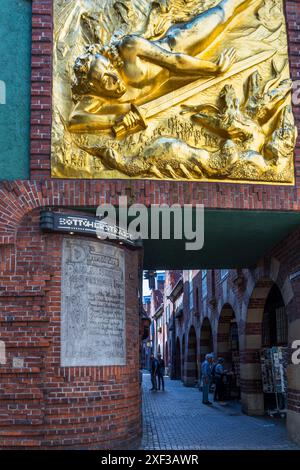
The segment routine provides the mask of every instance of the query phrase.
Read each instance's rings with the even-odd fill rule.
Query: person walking
[[[158,389],[159,391],[162,386],[162,391],[164,391],[165,390],[164,381],[165,367],[165,363],[162,357],[161,358],[161,354],[158,354],[157,358],[158,364],[157,372],[158,384]]]
[[[209,405],[213,404],[209,401],[209,391],[211,379],[211,373],[212,357],[210,353],[205,356],[205,360],[202,364],[201,369],[202,381],[203,385],[203,401],[202,399],[203,404]]]
[[[218,361],[215,368],[215,374],[216,386],[214,396],[214,401],[219,401],[221,405],[225,404],[224,399],[225,386],[224,381],[226,373],[224,366],[224,359],[220,357],[219,359],[218,357]]]
[[[153,353],[152,353],[150,357],[150,367],[151,377],[152,389],[151,387],[150,391],[157,391],[157,383],[156,378],[158,367],[158,361],[155,357]]]

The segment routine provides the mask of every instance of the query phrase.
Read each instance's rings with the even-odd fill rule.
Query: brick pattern
[[[49,177],[50,168],[51,135],[52,113],[52,61],[53,39],[53,4],[52,0],[32,0],[32,56],[31,65],[32,69],[31,84],[31,158],[30,169],[32,177],[36,179],[41,179]]]
[[[241,378],[240,380],[240,384],[241,390],[243,394],[249,394],[253,395],[262,393],[262,384],[261,380],[249,379],[245,379]]]
[[[299,413],[300,415],[300,391],[298,390],[290,389],[288,393],[288,409],[296,413]]]
[[[240,363],[243,364],[259,364],[260,362],[260,358],[259,351],[255,349],[248,349],[246,350],[240,351]]]
[[[39,210],[35,209],[23,218],[16,235],[15,245],[18,254],[14,272],[9,270],[1,273],[0,306],[1,339],[6,343],[7,363],[0,366],[0,448],[9,449],[18,447],[31,448],[125,448],[136,446],[141,432],[140,391],[138,369],[139,343],[138,314],[139,310],[137,297],[139,253],[125,249],[126,277],[126,315],[127,365],[123,367],[82,367],[60,368],[61,253],[62,234],[41,234],[39,227]]]

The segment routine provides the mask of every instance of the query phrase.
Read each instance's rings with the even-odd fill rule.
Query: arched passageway
[[[283,410],[282,416],[285,415],[287,397],[288,379],[286,372],[289,360],[288,345],[288,321],[285,304],[280,289],[270,280],[260,280],[253,291],[248,307],[246,326],[245,345],[245,350],[242,354],[243,370],[247,372],[247,383],[244,371],[242,379],[242,405],[245,412],[254,415],[261,415],[265,413],[271,413],[276,410]]]

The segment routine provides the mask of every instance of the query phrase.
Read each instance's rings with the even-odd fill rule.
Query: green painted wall
[[[0,0],[0,116],[0,179],[29,179],[29,148],[30,126],[30,66],[31,44],[31,0]],[[5,83],[6,93],[6,104],[1,104],[3,96],[3,82]]]

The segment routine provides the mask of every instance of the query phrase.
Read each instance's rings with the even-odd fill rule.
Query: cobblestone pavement
[[[181,381],[174,381],[166,378],[166,391],[150,392],[151,385],[149,373],[143,373],[143,432],[142,449],[158,450],[160,449],[199,450],[222,449],[220,450],[244,449],[299,450],[300,447],[288,440],[284,422],[278,418],[273,419],[266,417],[250,417],[243,414],[238,403],[230,404],[225,407],[215,404],[208,406],[202,404],[202,395],[197,388],[190,388],[184,387]]]

